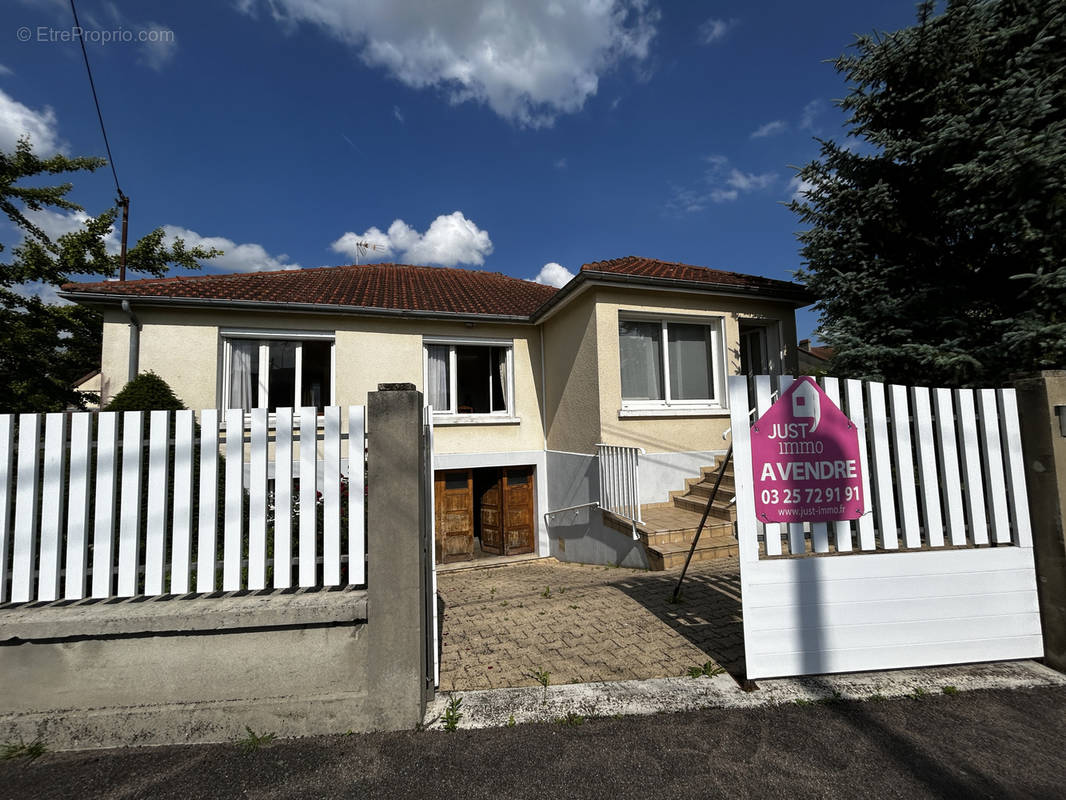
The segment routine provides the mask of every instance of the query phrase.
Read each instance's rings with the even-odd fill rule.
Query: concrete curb
[[[949,685],[960,691],[1066,686],[1066,676],[1033,661],[1015,661],[917,669],[764,680],[758,682],[759,689],[745,693],[727,673],[710,678],[671,678],[549,686],[546,691],[539,687],[440,693],[427,708],[425,727],[440,730],[450,697],[462,698],[460,729],[474,729],[559,720],[569,715],[592,716],[641,715],[718,708],[746,708],[830,699],[864,700],[879,697],[899,697],[920,693],[939,694]]]

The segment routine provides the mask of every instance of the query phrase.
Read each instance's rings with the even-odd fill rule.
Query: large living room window
[[[424,339],[424,370],[427,401],[438,415],[512,417],[513,413],[512,397],[513,375],[512,356],[513,346],[511,341],[445,340]]]
[[[720,319],[622,317],[619,322],[619,344],[623,409],[676,409],[722,408],[722,328]]]
[[[333,336],[317,334],[234,334],[224,334],[223,399],[225,408],[250,410],[254,408],[266,408],[272,412],[277,408],[322,407],[333,403]]]

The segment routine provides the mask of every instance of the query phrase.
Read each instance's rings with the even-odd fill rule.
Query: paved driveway
[[[678,676],[710,660],[739,676],[743,670],[739,569],[736,560],[692,564],[687,575],[680,603],[669,602],[680,570],[656,572],[561,563],[551,558],[497,567],[439,573],[438,589],[443,602],[441,691],[449,691],[537,685],[536,672],[549,671],[551,684]]]

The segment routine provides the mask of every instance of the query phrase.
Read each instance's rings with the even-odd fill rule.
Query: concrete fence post
[[[1015,379],[1025,464],[1025,475],[1032,522],[1034,551],[1045,649],[1045,663],[1058,670],[1066,673],[1066,535],[1063,524],[1066,507],[1066,439],[1063,435],[1055,406],[1066,406],[1066,371],[1056,370],[1021,376]]]
[[[381,384],[378,391],[369,394],[367,413],[368,456],[367,540],[368,552],[368,675],[370,728],[388,730],[413,728],[422,721],[426,703],[425,675],[427,639],[425,566],[422,539],[425,488],[423,468],[423,400],[412,384]]]

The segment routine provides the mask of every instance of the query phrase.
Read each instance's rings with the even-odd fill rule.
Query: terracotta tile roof
[[[581,273],[603,273],[711,284],[723,287],[734,287],[748,291],[761,291],[771,295],[803,296],[807,294],[806,288],[796,283],[746,274],[634,256],[588,263],[582,266]]]
[[[383,264],[370,264],[283,271],[211,275],[195,275],[121,282],[69,283],[61,288],[74,299],[86,300],[85,295],[112,296],[116,298],[166,298],[173,299],[351,306],[394,310],[527,317],[556,293],[557,289],[493,272],[447,268]]]

